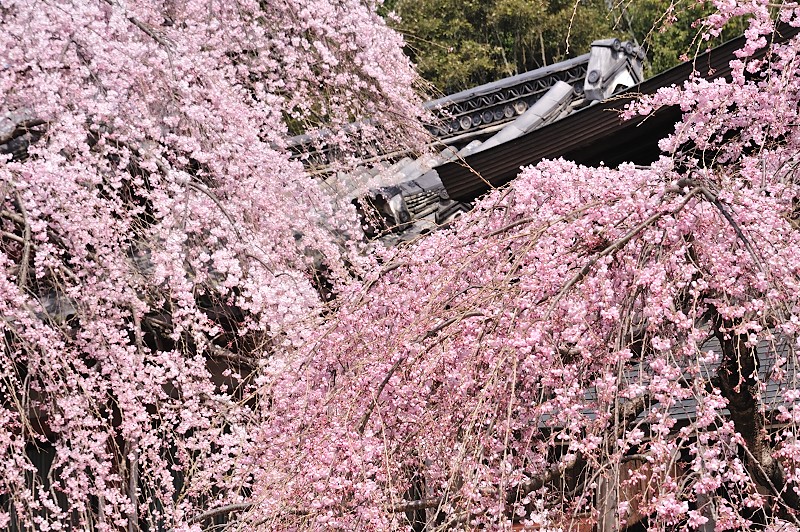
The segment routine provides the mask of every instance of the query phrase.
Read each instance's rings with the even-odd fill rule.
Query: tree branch
[[[24,207],[19,193],[16,194],[16,202],[21,214],[23,229],[23,249],[19,269],[17,282],[19,289],[24,289],[27,284],[28,271],[31,249],[31,233],[30,226],[27,219],[27,214]]]
[[[401,356],[392,366],[385,377],[376,390],[374,397],[363,416],[358,428],[358,433],[363,434],[370,417],[376,406],[382,392],[393,375],[402,363],[406,360],[407,356]],[[455,322],[460,321],[469,317],[484,316],[479,312],[468,312],[464,314],[444,321],[425,333],[422,339],[422,341],[434,335],[442,329]]]
[[[506,493],[506,503],[511,504],[533,491],[537,490],[556,479],[561,477],[576,466],[580,460],[582,455],[576,452],[568,461],[555,463],[539,475],[519,485]],[[620,433],[641,414],[650,402],[650,396],[645,394],[623,404],[620,409],[620,418],[624,421],[611,436],[615,440],[620,437]],[[396,513],[408,512],[437,507],[443,503],[444,497],[430,497],[423,499],[404,502],[395,506],[391,510]],[[636,455],[636,459],[642,455]],[[635,459],[630,457],[626,460]]]
[[[255,369],[257,365],[256,359],[242,355],[216,345],[210,344],[208,347],[208,351],[216,358],[223,359],[234,364],[246,367],[250,369]]]
[[[622,237],[605,248],[602,252],[595,256],[576,274],[564,285],[551,303],[548,310],[548,314],[551,314],[557,304],[570,288],[582,280],[599,260],[615,252],[623,247],[633,238],[643,230],[654,223],[667,214],[675,215],[685,207],[689,200],[703,190],[703,187],[696,187],[688,193],[677,207],[671,211],[658,211],[630,230]]]
[[[126,11],[126,19],[143,32],[150,37],[160,45],[169,51],[171,51],[173,47],[173,43],[160,34],[151,26],[143,22],[131,15],[127,15]],[[102,0],[107,4],[112,7],[124,10],[118,3],[112,0]]]
[[[741,228],[738,224],[724,207],[720,200],[704,186],[700,187],[700,189],[706,199],[714,205],[733,228],[737,236],[743,243],[757,266],[761,272],[765,272],[763,266],[748,238],[744,234]]]
[[[407,501],[394,506],[390,509],[394,513],[398,513],[413,512],[426,509],[439,507],[442,502],[442,498],[438,497],[431,497],[419,500]]]
[[[5,144],[15,139],[28,133],[31,128],[46,124],[45,120],[34,118],[15,123],[11,129],[4,133],[0,133],[0,145]]]
[[[191,524],[200,523],[200,522],[220,516],[235,512],[250,510],[255,504],[251,502],[246,502],[244,503],[232,504],[212,509],[202,513],[189,519],[187,523]]]
[[[0,232],[0,236],[15,241],[19,243],[25,243],[25,239],[14,234],[3,231],[4,232]]]
[[[539,489],[548,483],[556,479],[561,477],[568,471],[575,467],[581,457],[581,453],[575,453],[570,459],[565,462],[558,462],[547,469],[540,475],[520,484],[515,490],[509,491],[506,495],[506,502],[510,504],[516,501],[531,492]]]

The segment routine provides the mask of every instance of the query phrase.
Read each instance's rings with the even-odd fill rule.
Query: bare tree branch
[[[15,139],[28,133],[31,128],[46,124],[46,121],[38,118],[34,118],[30,119],[24,120],[15,124],[10,128],[3,132],[0,132],[0,145],[5,144]]]
[[[199,523],[213,518],[235,512],[246,511],[253,507],[255,503],[249,502],[232,504],[212,509],[202,513],[189,519],[187,523],[192,524]]]

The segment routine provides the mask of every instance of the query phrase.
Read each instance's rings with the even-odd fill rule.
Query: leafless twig
[[[27,215],[20,196],[17,192],[16,198],[16,202],[21,214],[23,229],[23,249],[21,257],[17,282],[18,286],[22,289],[27,285],[28,268],[30,259],[31,245],[31,233],[30,226],[27,219]]]
[[[188,520],[189,524],[199,523],[209,519],[235,512],[246,511],[252,508],[254,504],[251,502],[232,504],[212,509],[193,517]]]

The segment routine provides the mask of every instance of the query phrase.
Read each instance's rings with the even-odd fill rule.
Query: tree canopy
[[[710,82],[698,77],[637,102],[627,113],[646,115],[664,106],[679,106],[684,117],[660,144],[665,155],[651,167],[587,168],[560,159],[525,168],[511,186],[491,192],[457,223],[393,250],[364,242],[352,207],[330,199],[286,149],[290,130],[306,130],[351,157],[364,150],[406,147],[419,141],[414,73],[401,51],[403,43],[376,15],[377,5],[359,0],[153,4],[101,1],[48,3],[0,2],[1,203],[0,208],[0,527],[33,530],[337,530],[564,529],[595,525],[604,532],[629,526],[693,530],[800,530],[797,349],[800,344],[800,235],[798,231],[800,75],[800,9],[759,0],[717,2],[703,30],[712,39],[739,16],[747,20],[746,43],[733,60],[731,77]]]
[[[213,503],[235,503],[252,490],[253,468],[245,458],[260,436],[252,424],[261,402],[259,365],[265,354],[305,342],[325,311],[325,297],[362,275],[368,265],[354,208],[329,198],[286,149],[290,129],[310,132],[324,123],[327,140],[342,152],[415,146],[420,105],[413,89],[417,77],[401,51],[401,38],[384,25],[371,1],[124,2],[82,1],[0,3],[0,205],[0,528],[49,529],[162,529],[191,523]],[[31,455],[49,456],[49,473],[35,470]],[[341,126],[361,121],[357,134]]]
[[[734,18],[712,38],[702,38],[706,28],[702,21],[713,12],[713,7],[705,3],[688,0],[638,0],[616,3],[612,11],[616,27],[625,30],[647,49],[648,62],[646,74],[653,75],[694,57],[708,48],[738,36],[747,28],[744,19]]]

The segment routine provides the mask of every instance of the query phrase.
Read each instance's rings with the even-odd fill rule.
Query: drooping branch
[[[399,367],[407,358],[407,356],[402,356],[395,361],[379,385],[375,392],[373,399],[370,403],[361,420],[358,427],[359,434],[363,434],[372,413],[377,404],[382,393],[391,378]],[[438,324],[433,328],[424,334],[422,341],[433,336],[446,327],[458,321],[472,317],[483,316],[483,313],[472,311],[463,314],[457,317],[448,319]]]
[[[733,218],[716,195],[709,191],[707,187],[703,186],[700,188],[705,198],[713,204],[731,226],[734,230],[737,236],[742,242],[753,260],[761,272],[764,272],[764,268],[750,241],[744,233],[741,227]]]
[[[582,457],[581,453],[574,453],[570,458],[552,465],[540,474],[506,492],[505,497],[506,503],[512,504],[527,495],[562,477],[574,469],[581,461]],[[620,423],[617,427],[608,437],[617,440],[630,425],[644,410],[650,402],[650,396],[645,394],[621,405],[619,412]],[[439,507],[446,500],[442,497],[429,497],[422,499],[404,502],[390,508],[395,513],[401,513]]]
[[[161,34],[151,26],[131,15],[126,15],[126,19],[132,24],[167,50],[171,51],[174,45],[163,35]],[[102,0],[110,6],[115,8],[122,9],[120,5],[115,0]]]
[[[597,255],[593,257],[566,283],[563,286],[559,292],[553,299],[550,304],[548,314],[552,313],[558,303],[570,289],[578,283],[590,272],[592,267],[601,259],[619,250],[645,229],[655,223],[664,216],[668,214],[674,215],[681,211],[686,205],[690,199],[702,191],[702,187],[696,187],[685,195],[683,199],[676,208],[670,211],[663,210],[653,214],[630,230],[622,237],[607,246]]]
[[[188,520],[189,524],[194,524],[198,523],[221,516],[236,512],[247,511],[253,507],[255,503],[249,502],[241,503],[227,505],[211,509],[191,518]]]
[[[553,465],[547,469],[541,474],[519,485],[515,490],[509,491],[506,495],[506,502],[510,504],[528,494],[541,488],[547,484],[563,476],[577,465],[581,457],[581,453],[575,453],[566,461],[561,461]]]
[[[27,215],[23,205],[22,200],[19,194],[17,194],[16,199],[17,206],[20,209],[23,227],[23,232],[22,241],[23,248],[21,257],[17,282],[19,287],[23,289],[26,287],[28,279],[28,271],[30,259],[31,247],[31,229],[27,219]]]
[[[522,484],[515,490],[507,495],[507,502],[512,502],[518,498],[526,495],[563,476],[577,465],[581,458],[580,453],[575,453],[570,459],[553,465],[540,475]],[[620,422],[609,436],[615,441],[622,436],[627,428],[644,410],[650,402],[650,396],[645,394],[623,404],[619,407],[619,418]]]

